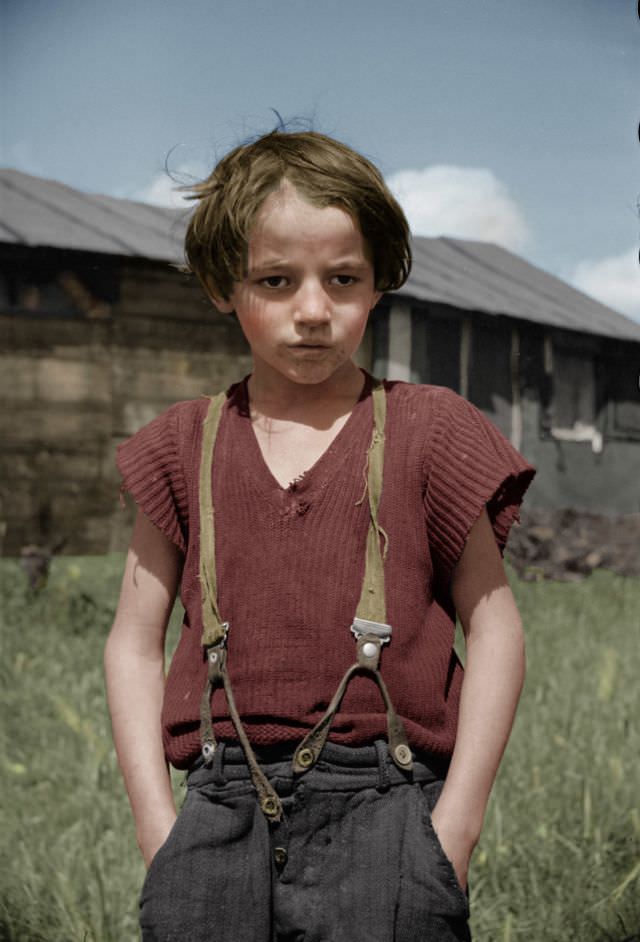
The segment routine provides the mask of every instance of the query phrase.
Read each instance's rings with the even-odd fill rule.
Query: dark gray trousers
[[[331,942],[470,942],[467,899],[432,827],[430,814],[442,787],[442,779],[423,762],[416,762],[412,773],[400,772],[390,759],[386,743],[356,748],[327,744],[317,765],[301,777],[293,777],[289,751],[256,750],[262,767],[283,801],[284,816],[280,824],[269,824],[259,808],[240,747],[220,744],[211,769],[196,765],[187,777],[187,797],[170,835],[153,860],[143,886],[140,903],[143,942]]]

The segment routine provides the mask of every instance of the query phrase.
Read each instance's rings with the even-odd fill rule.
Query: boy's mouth
[[[323,359],[327,354],[331,345],[323,344],[315,344],[307,343],[303,344],[297,343],[289,346],[290,355],[296,359],[305,360],[310,360]]]
[[[304,342],[302,343],[296,343],[290,345],[290,349],[311,350],[317,350],[328,349],[329,344],[319,343]]]

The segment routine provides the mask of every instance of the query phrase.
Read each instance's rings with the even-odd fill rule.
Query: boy
[[[142,938],[266,942],[271,939],[375,942],[468,939],[467,868],[520,695],[524,668],[522,629],[502,564],[501,551],[533,471],[478,411],[446,388],[377,382],[353,363],[371,308],[409,276],[410,254],[407,222],[376,168],[343,144],[316,133],[277,132],[230,152],[194,192],[199,201],[186,237],[186,258],[219,311],[236,315],[253,353],[252,375],[215,399],[178,403],[120,447],[119,470],[139,509],[105,661],[115,743],[134,815],[139,845],[149,869],[141,897]],[[165,686],[163,656],[166,624],[180,580],[186,618]],[[189,770],[187,799],[177,820],[165,761]],[[467,639],[465,677],[452,647],[457,611]]]

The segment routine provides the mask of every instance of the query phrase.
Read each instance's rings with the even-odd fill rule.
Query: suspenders
[[[396,713],[379,670],[382,646],[391,641],[392,629],[386,622],[384,567],[388,539],[377,518],[383,478],[386,399],[383,384],[375,379],[372,392],[374,428],[367,456],[367,494],[370,518],[366,549],[365,571],[360,599],[351,629],[356,641],[357,660],[345,673],[323,717],[304,738],[295,751],[293,761],[294,773],[303,774],[315,764],[328,737],[332,721],[339,708],[351,678],[357,674],[369,675],[378,686],[386,709],[389,749],[394,763],[405,772],[412,768],[412,757],[402,722]],[[220,684],[224,687],[230,715],[244,752],[261,808],[268,820],[280,821],[283,809],[277,795],[260,768],[238,714],[226,668],[228,623],[221,620],[217,602],[214,512],[212,498],[212,458],[221,413],[226,396],[222,393],[212,398],[203,426],[202,448],[199,483],[200,491],[200,574],[203,628],[202,643],[208,661],[208,673],[201,703],[201,721],[200,732],[204,763],[211,762],[216,746],[212,723],[210,702],[213,689]]]
[[[207,679],[201,701],[201,720],[200,729],[202,756],[206,764],[212,761],[216,746],[211,715],[211,695],[216,686],[222,684],[227,700],[229,712],[247,761],[260,806],[266,818],[271,821],[279,821],[282,816],[282,806],[275,791],[260,768],[239,716],[226,666],[227,656],[226,641],[230,623],[221,620],[218,608],[215,557],[215,532],[212,493],[212,463],[214,446],[222,409],[226,398],[224,392],[212,398],[203,426],[202,447],[199,484],[200,526],[200,568],[199,573],[201,586],[203,631],[202,642],[208,665]]]
[[[358,673],[368,674],[378,684],[387,712],[388,741],[392,759],[399,768],[406,770],[412,767],[412,758],[402,723],[395,711],[379,670],[382,645],[391,642],[392,627],[386,622],[384,567],[388,538],[378,521],[378,510],[382,489],[384,454],[384,433],[386,414],[386,399],[383,384],[375,380],[372,392],[374,419],[374,429],[367,456],[367,492],[370,516],[366,548],[365,571],[360,599],[351,629],[357,644],[357,660],[345,673],[336,692],[323,717],[306,736],[295,751],[293,763],[294,770],[300,774],[308,770],[316,762],[327,739],[334,716],[338,710],[351,678]],[[384,551],[381,547],[381,537],[384,542]]]

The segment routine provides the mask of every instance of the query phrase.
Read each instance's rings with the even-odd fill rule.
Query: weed
[[[472,921],[475,942],[638,942],[640,935],[640,798],[638,793],[640,637],[640,582],[600,572],[581,584],[525,583],[512,580],[528,637],[528,675],[515,729],[492,796],[483,835],[470,870]],[[16,561],[0,561],[1,633],[0,674],[3,720],[0,729],[0,769],[2,785],[0,868],[0,939],[9,942],[130,942],[138,938],[136,904],[143,873],[128,807],[112,747],[102,680],[102,649],[115,606],[123,557],[114,556],[77,559],[55,558],[47,585],[34,595],[27,591],[24,573]]]

